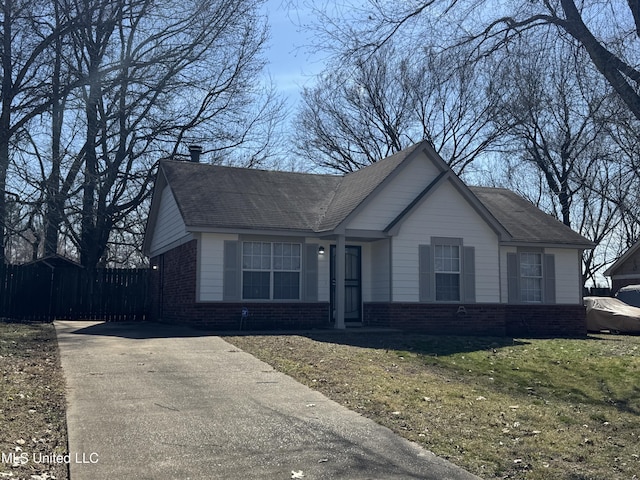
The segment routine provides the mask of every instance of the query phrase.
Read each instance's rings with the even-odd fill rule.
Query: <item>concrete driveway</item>
[[[218,337],[185,328],[147,323],[105,323],[57,321],[55,324],[67,386],[70,480],[182,479],[391,479],[466,479],[477,478],[394,434],[389,430],[345,408],[304,386]]]

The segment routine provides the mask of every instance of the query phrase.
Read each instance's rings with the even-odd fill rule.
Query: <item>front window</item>
[[[522,302],[529,302],[538,303],[542,302],[542,280],[543,276],[542,257],[542,253],[524,252],[520,254],[520,297]]]
[[[243,242],[243,266],[242,285],[243,299],[300,299],[301,244],[296,243],[276,242]]]
[[[435,291],[436,301],[460,301],[460,247],[457,245],[435,245],[434,255],[435,273]]]

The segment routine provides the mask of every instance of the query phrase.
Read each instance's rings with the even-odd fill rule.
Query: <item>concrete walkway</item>
[[[188,479],[361,479],[468,479],[477,478],[394,434],[389,430],[339,405],[217,337],[189,329],[148,323],[108,323],[59,321],[55,323],[67,387],[69,444],[71,480]]]

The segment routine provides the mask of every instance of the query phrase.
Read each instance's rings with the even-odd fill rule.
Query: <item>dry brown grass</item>
[[[594,336],[586,340],[545,340],[344,333],[321,333],[307,336],[249,336],[227,337],[230,342],[353,410],[373,419],[409,439],[486,479],[636,479],[640,468],[640,337]]]
[[[48,462],[44,456],[61,455],[67,453],[67,436],[65,410],[64,383],[57,346],[55,331],[52,324],[24,324],[0,322],[0,370],[2,374],[0,391],[0,479],[11,479],[46,480],[51,479],[64,480],[68,478],[67,464],[63,462]]]

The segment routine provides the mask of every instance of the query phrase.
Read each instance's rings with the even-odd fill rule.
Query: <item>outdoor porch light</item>
[[[318,250],[318,254],[321,255],[322,255],[325,253],[325,249],[324,246],[320,246]]]

